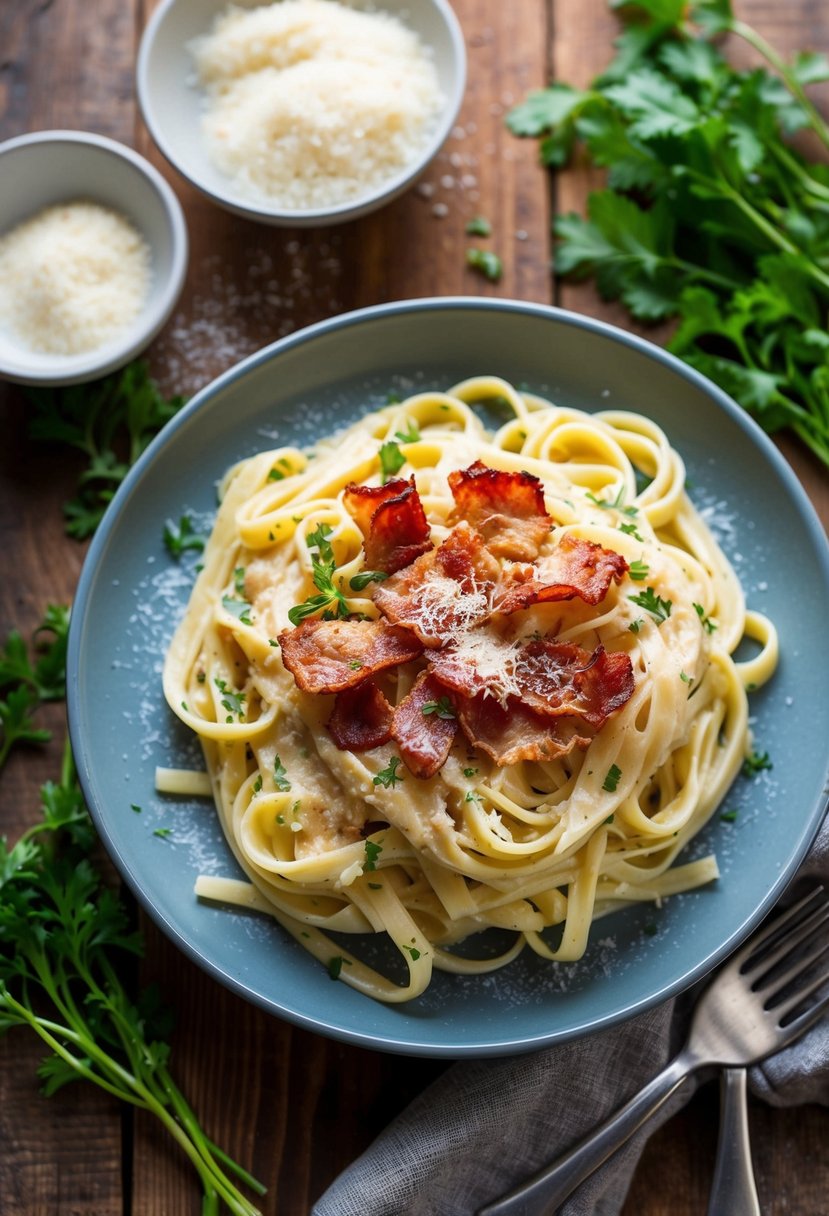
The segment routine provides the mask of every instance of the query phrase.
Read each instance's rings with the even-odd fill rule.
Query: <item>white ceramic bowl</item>
[[[384,205],[405,191],[437,153],[454,124],[461,104],[466,78],[466,55],[462,32],[448,0],[347,0],[353,8],[387,11],[397,16],[431,48],[444,101],[442,113],[430,140],[415,160],[376,189],[357,199],[325,209],[292,210],[238,196],[229,180],[210,161],[200,133],[203,97],[194,81],[194,61],[188,46],[193,39],[208,32],[216,15],[228,8],[229,0],[162,0],[144,31],[137,61],[137,90],[143,117],[158,147],[175,168],[196,187],[216,203],[234,213],[259,222],[286,227],[314,227],[355,219]],[[269,0],[233,0],[238,7],[254,8]]]
[[[188,241],[184,215],[173,191],[156,169],[131,149],[108,138],[84,132],[56,130],[30,134],[0,143],[0,236],[49,205],[80,200],[99,204],[124,215],[143,236],[151,252],[151,283],[148,297],[135,321],[116,339],[93,351],[72,355],[45,354],[28,350],[10,334],[0,331],[0,377],[28,385],[66,385],[88,381],[120,368],[145,349],[171,314],[182,288],[187,268]]]

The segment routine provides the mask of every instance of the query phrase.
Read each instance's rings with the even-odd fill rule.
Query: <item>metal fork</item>
[[[829,1007],[829,991],[819,992],[829,978],[829,936],[825,927],[829,921],[829,896],[821,885],[759,931],[722,968],[697,1003],[686,1045],[655,1079],[570,1152],[503,1197],[479,1209],[476,1216],[551,1216],[574,1189],[636,1132],[695,1071],[713,1066],[732,1067],[748,1065],[785,1047],[805,1032]]]
[[[706,1216],[762,1216],[754,1175],[749,1136],[747,1102],[747,1078],[745,1068],[725,1068],[721,1077],[720,1126],[716,1162]]]

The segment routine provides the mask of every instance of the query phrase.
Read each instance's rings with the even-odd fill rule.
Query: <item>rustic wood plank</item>
[[[122,1114],[117,1103],[91,1086],[73,1085],[48,1100],[39,1095],[36,1068],[45,1051],[35,1036],[19,1028],[0,1038],[0,1203],[4,1216],[119,1216],[123,1211],[121,1176]],[[0,140],[49,127],[89,129],[129,143],[133,122],[132,74],[135,46],[134,4],[127,2],[97,7],[37,0],[0,5]],[[27,410],[21,393],[0,384],[3,439],[0,449],[0,533],[5,575],[0,581],[0,627],[3,639],[13,626],[28,635],[40,620],[47,602],[70,602],[85,550],[64,537],[61,504],[69,497],[79,465],[72,454],[27,440]],[[58,770],[65,726],[63,708],[51,705],[40,715],[56,736],[49,748],[20,750],[3,771],[0,832],[12,839],[37,816],[38,786]]]

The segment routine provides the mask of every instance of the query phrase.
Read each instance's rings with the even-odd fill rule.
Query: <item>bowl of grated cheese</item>
[[[179,172],[215,203],[248,219],[279,226],[311,227],[353,220],[388,203],[407,189],[437,153],[457,118],[465,87],[466,65],[464,38],[448,0],[235,0],[162,0],[143,33],[137,64],[137,92],[144,119],[159,149]]]
[[[169,317],[181,292],[187,268],[188,241],[184,215],[173,191],[156,169],[131,149],[106,137],[80,131],[43,131],[0,142],[0,377],[28,385],[66,385],[85,382],[116,370],[145,349]]]

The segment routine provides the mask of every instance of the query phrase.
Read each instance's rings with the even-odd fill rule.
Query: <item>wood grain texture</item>
[[[151,366],[166,389],[191,393],[242,357],[307,323],[383,300],[439,294],[484,294],[550,301],[629,326],[622,310],[598,300],[591,286],[554,282],[549,271],[551,212],[582,209],[599,175],[579,164],[552,180],[537,165],[535,143],[509,137],[502,122],[509,106],[553,76],[582,86],[610,59],[615,21],[603,0],[455,0],[469,52],[469,80],[463,111],[445,148],[415,188],[382,212],[331,231],[284,231],[245,223],[217,209],[178,176],[155,150],[137,112],[132,79],[137,38],[157,0],[15,0],[0,4],[0,139],[47,127],[87,128],[133,144],[165,172],[185,208],[192,239],[188,281],[175,314],[150,352]],[[332,1042],[269,1017],[215,983],[179,954],[151,924],[143,922],[148,944],[141,980],[158,982],[177,1013],[172,1070],[210,1135],[267,1184],[266,1216],[306,1216],[314,1199],[445,1064],[384,1055]],[[0,1039],[0,1212],[8,1216],[197,1216],[201,1200],[192,1170],[149,1118],[124,1113],[91,1087],[73,1086],[49,1101],[38,1096],[35,1070],[41,1051],[33,1037],[17,1032]],[[47,602],[71,598],[84,550],[63,536],[60,510],[78,473],[74,457],[28,441],[23,394],[0,385],[0,552],[6,577],[0,580],[0,628],[34,629]],[[715,1148],[717,1105],[716,1086],[708,1086],[649,1143],[625,1207],[625,1216],[696,1216],[705,1210]],[[827,1210],[826,1110],[775,1111],[754,1102],[750,1111],[763,1210],[790,1216],[815,1216]],[[63,725],[60,706],[45,717],[57,736],[53,746],[16,755],[1,777],[0,830],[12,838],[35,817],[38,784],[56,771]],[[740,11],[781,47],[829,47],[829,7],[821,0],[738,0]],[[795,443],[780,443],[829,527],[829,478]],[[465,249],[475,243],[494,249],[504,261],[504,278],[495,286],[465,267]],[[474,214],[485,214],[494,228],[486,242],[466,237],[464,224]]]

